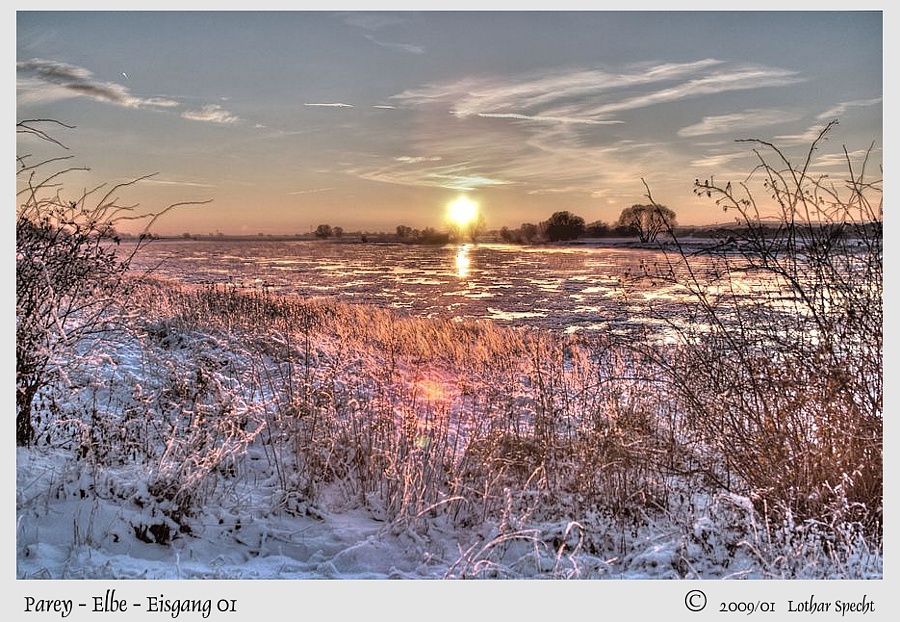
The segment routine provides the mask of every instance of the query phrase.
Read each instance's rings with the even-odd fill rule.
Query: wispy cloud
[[[17,63],[19,97],[24,101],[44,101],[74,97],[86,97],[97,101],[130,108],[148,107],[165,108],[177,107],[179,102],[165,98],[135,96],[125,85],[115,82],[98,80],[92,72],[82,67],[58,61],[37,58]]]
[[[585,187],[578,185],[571,185],[569,186],[557,186],[537,188],[527,191],[526,194],[534,196],[579,193],[585,193]],[[608,193],[608,191],[599,190],[589,193],[591,196],[596,198]]]
[[[816,165],[820,167],[830,167],[843,168],[846,172],[848,165],[852,167],[856,175],[859,175],[866,160],[873,158],[873,153],[866,149],[860,149],[845,153],[838,153],[824,154],[816,159]]]
[[[856,107],[867,107],[880,104],[884,101],[882,97],[868,99],[856,100],[840,103],[817,116],[817,120],[828,120],[841,117],[851,108]]]
[[[395,95],[390,101],[403,109],[445,112],[457,121],[450,126],[441,122],[417,132],[417,151],[442,155],[441,162],[398,162],[368,173],[370,179],[415,185],[448,185],[448,179],[457,184],[480,187],[490,183],[520,186],[526,194],[569,193],[613,201],[622,200],[621,194],[612,193],[609,188],[633,188],[639,200],[643,190],[642,178],[659,183],[678,183],[684,171],[672,165],[684,157],[685,141],[643,138],[636,112],[644,110],[647,127],[656,127],[656,119],[666,114],[664,106],[722,93],[783,87],[804,81],[796,72],[780,68],[734,63],[708,58],[683,63],[643,63],[619,68],[544,70],[511,77],[483,76],[420,86]],[[764,126],[795,120],[795,113],[765,109],[752,109],[708,117],[677,132],[679,138],[731,132],[740,128]],[[724,166],[746,153],[711,154],[694,159],[693,167]]]
[[[456,125],[448,132],[436,127],[417,136],[417,151],[436,155],[420,156],[397,156],[381,166],[361,168],[356,174],[368,180],[409,186],[436,187],[453,190],[476,190],[488,187],[517,186],[527,193],[545,193],[553,191],[599,197],[611,183],[623,180],[639,192],[641,175],[650,173],[654,176],[672,159],[663,146],[632,141],[616,141],[611,144],[587,145],[564,128],[571,126],[543,125],[520,127],[479,123],[472,127]]]
[[[214,104],[204,105],[200,110],[187,111],[183,112],[181,116],[186,119],[210,122],[222,124],[232,124],[240,121],[240,118],[225,110],[221,106]]]
[[[459,171],[451,171],[447,173],[431,173],[425,179],[432,182],[434,186],[446,189],[464,192],[468,192],[487,187],[512,185],[511,184],[515,183],[508,180],[493,178],[482,175],[474,174],[469,174]]]
[[[190,181],[171,180],[152,178],[148,178],[141,183],[168,186],[176,186],[183,187],[181,186],[204,188],[215,188],[216,186],[212,184],[202,182]]]
[[[425,54],[425,49],[418,45],[393,42],[388,42],[377,39],[371,35],[366,35],[365,38],[379,46],[386,48],[413,54]]]
[[[527,75],[514,79],[483,78],[462,80],[445,84],[430,85],[398,94],[393,99],[403,106],[439,105],[447,107],[451,113],[460,118],[473,116],[521,121],[596,124],[616,122],[618,113],[717,93],[790,85],[802,80],[795,72],[783,69],[755,66],[730,65],[715,59],[704,59],[693,62],[632,66],[616,72],[601,69],[558,71]]]
[[[323,188],[319,188],[300,190],[286,193],[291,196],[300,195],[315,194],[332,191],[335,189],[332,187],[327,187]]]
[[[393,159],[394,164],[374,170],[361,171],[360,177],[367,180],[406,186],[433,187],[459,191],[470,191],[486,187],[510,185],[512,181],[491,175],[488,169],[477,162],[459,161],[444,163],[442,157],[419,157],[401,156]]]
[[[603,120],[561,116],[541,115],[529,115],[513,113],[478,113],[477,116],[484,118],[490,118],[549,123],[576,124],[595,125],[604,125],[619,124],[624,122],[617,120]]]
[[[17,63],[17,71],[19,75],[18,87],[21,101],[33,102],[38,101],[51,101],[73,97],[86,97],[92,100],[128,108],[173,109],[182,105],[177,101],[162,97],[146,97],[134,95],[126,85],[115,82],[98,80],[88,69],[60,61],[41,59],[34,59]],[[199,110],[182,111],[181,116],[186,119],[227,124],[238,122],[238,117],[228,112],[220,106],[215,104],[205,106]]]
[[[394,158],[395,161],[400,162],[406,164],[416,164],[424,162],[433,162],[440,161],[443,159],[439,156],[432,156],[428,157],[424,156],[399,156]]]
[[[370,33],[403,24],[408,21],[405,17],[384,13],[349,12],[343,14],[343,20],[347,24],[370,32],[363,35],[369,41],[381,47],[406,53],[420,55],[425,53],[425,49],[420,45],[391,41],[387,41],[382,38],[377,38]]]
[[[582,114],[589,113],[596,101],[610,98],[617,92],[626,92],[647,85],[675,80],[719,65],[721,61],[705,59],[697,62],[677,64],[638,65],[616,72],[601,69],[556,71],[527,75],[508,81],[479,81],[457,83],[466,94],[454,105],[454,113],[462,117],[487,112],[497,112],[499,108],[506,112],[517,112],[537,115],[556,108],[563,107],[571,111],[580,110]]]
[[[801,145],[808,146],[819,137],[824,127],[821,125],[814,125],[809,127],[803,132],[796,134],[779,135],[774,138],[775,142],[785,146],[790,145]]]
[[[306,107],[314,107],[337,108],[351,108],[355,107],[351,104],[336,102],[332,103],[304,103],[303,105]]]
[[[803,81],[793,71],[771,68],[746,67],[727,70],[720,70],[711,74],[688,80],[679,84],[648,93],[626,98],[591,109],[588,114],[604,115],[662,104],[680,101],[705,95],[791,85]]]
[[[395,110],[397,106],[385,105],[372,105],[371,108],[390,110]]]
[[[691,160],[690,164],[692,167],[703,168],[719,169],[726,166],[735,161],[744,159],[748,157],[748,152],[727,152],[729,153],[712,154]]]
[[[730,114],[704,117],[699,123],[684,127],[677,131],[677,135],[683,137],[693,137],[714,134],[733,134],[738,131],[750,128],[760,127],[793,121],[799,118],[799,115],[778,110],[754,109],[749,109],[743,111]]]

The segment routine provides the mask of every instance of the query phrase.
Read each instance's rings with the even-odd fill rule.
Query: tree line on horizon
[[[509,243],[530,244],[541,242],[561,242],[584,238],[621,237],[637,237],[643,243],[655,242],[659,234],[678,225],[676,213],[666,206],[637,204],[623,209],[617,221],[612,225],[602,221],[587,223],[584,218],[568,211],[557,211],[546,220],[536,223],[522,223],[517,230],[504,226],[496,233],[501,241]],[[403,224],[397,225],[394,235],[397,240],[410,243],[443,244],[453,241],[467,241],[476,242],[485,232],[484,220],[480,219],[463,230],[453,226],[447,231],[440,231],[433,227],[418,229]],[[339,238],[343,233],[343,229],[325,224],[317,226],[314,236],[320,239]]]
[[[649,243],[655,241],[659,234],[677,225],[677,217],[674,211],[664,206],[636,204],[623,209],[615,224],[610,224],[599,220],[588,224],[582,217],[567,211],[557,211],[546,220],[539,223],[524,223],[517,229],[501,228],[499,235],[503,241],[512,243],[529,244],[541,241],[558,242],[575,240],[581,238],[626,237],[638,237],[641,242]]]

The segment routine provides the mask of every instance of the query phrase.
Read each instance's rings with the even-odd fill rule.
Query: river
[[[648,304],[659,314],[660,307],[676,300],[676,288],[658,283],[633,283],[631,278],[641,272],[644,265],[665,261],[661,252],[615,245],[558,247],[491,244],[451,244],[440,246],[350,242],[205,239],[154,240],[139,252],[131,267],[140,270],[151,269],[158,276],[195,284],[230,284],[245,288],[261,288],[274,293],[304,297],[332,297],[346,302],[372,304],[426,317],[486,319],[508,325],[538,327],[558,331],[621,330],[630,325],[649,322]]]

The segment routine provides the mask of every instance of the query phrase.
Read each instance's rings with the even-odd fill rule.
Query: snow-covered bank
[[[124,330],[86,345],[66,368],[66,386],[42,401],[44,426],[37,447],[17,449],[16,576],[21,579],[382,579],[506,578],[643,579],[708,578],[881,579],[882,552],[852,527],[804,521],[771,525],[746,495],[718,488],[698,474],[663,466],[685,458],[680,453],[661,457],[668,430],[645,409],[655,400],[626,383],[607,388],[626,361],[615,351],[578,352],[573,343],[491,326],[403,318],[377,309],[279,300],[211,290],[189,292],[170,285],[143,290],[130,301],[141,305]]]
[[[569,522],[530,520],[513,528],[492,521],[467,529],[456,529],[441,520],[424,521],[417,529],[402,529],[378,519],[370,509],[349,506],[338,490],[330,492],[300,515],[270,510],[266,498],[272,491],[246,484],[235,486],[232,496],[212,501],[190,520],[191,532],[163,545],[148,542],[137,526],[158,524],[159,516],[133,502],[96,489],[98,485],[113,486],[112,481],[97,481],[58,451],[18,450],[17,577],[23,579],[407,579],[483,578],[612,579],[752,579],[779,578],[775,560],[770,567],[760,557],[773,552],[761,550],[760,526],[747,500],[729,495],[718,498],[688,526],[659,519],[624,530],[613,517],[587,516]],[[861,543],[850,559],[833,568],[811,537],[809,542],[785,553],[797,556],[782,562],[790,567],[791,579],[881,579],[882,556]],[[122,471],[104,477],[119,478],[119,486],[141,487],[140,474]]]

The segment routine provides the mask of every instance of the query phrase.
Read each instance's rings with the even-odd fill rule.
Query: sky
[[[879,8],[862,11],[586,11],[439,10],[433,11],[178,11],[16,11],[16,118],[52,118],[75,127],[51,130],[67,150],[27,138],[17,140],[17,152],[39,157],[71,155],[70,164],[91,169],[67,173],[64,185],[76,192],[150,176],[120,190],[120,202],[152,213],[174,203],[198,202],[172,210],[153,225],[155,233],[297,234],[327,223],[351,231],[392,231],[401,224],[417,228],[446,226],[447,205],[463,194],[477,203],[489,229],[539,222],[564,209],[591,221],[615,222],[623,208],[653,200],[674,210],[683,225],[729,221],[713,203],[692,193],[694,178],[744,181],[758,161],[746,139],[771,141],[797,162],[803,160],[814,136],[831,119],[839,123],[813,160],[815,171],[837,177],[846,175],[845,147],[858,171],[868,148],[874,145],[865,169],[870,179],[881,179],[883,131],[883,13]],[[147,223],[140,221],[120,227],[135,233]]]

